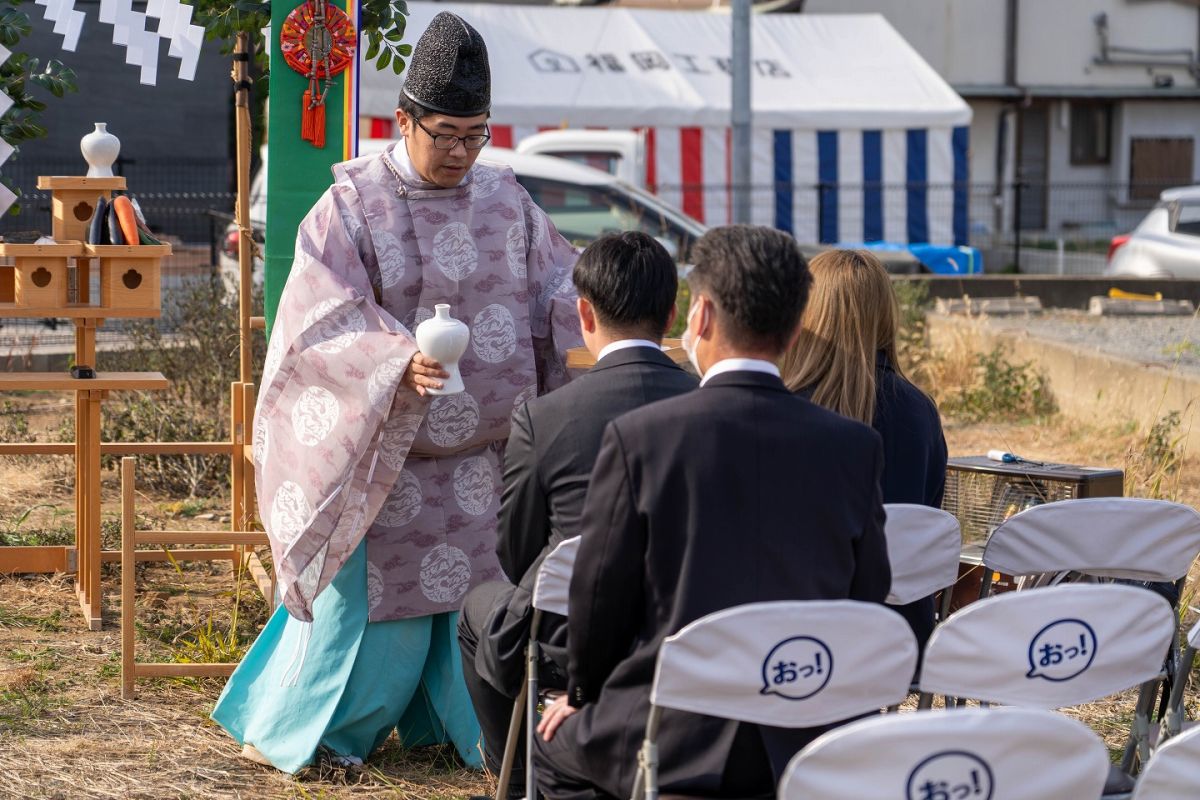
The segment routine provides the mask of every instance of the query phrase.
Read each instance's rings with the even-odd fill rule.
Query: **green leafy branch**
[[[412,46],[402,43],[408,9],[405,0],[363,0],[360,15],[361,32],[368,43],[366,59],[375,63],[378,70],[390,68],[398,75],[405,67],[405,59],[411,55]],[[270,0],[194,0],[190,3],[196,10],[196,21],[205,28],[207,39],[224,41],[223,52],[228,52],[236,33],[245,32],[257,38],[261,30],[270,24],[272,6]],[[257,48],[256,59],[262,75],[267,75],[267,48]]]
[[[412,45],[402,43],[406,26],[407,4],[402,0],[368,0],[363,3],[360,20],[363,32],[368,42],[366,57],[367,61],[374,62],[378,70],[384,70],[390,66],[396,75],[401,74],[406,64],[405,59],[412,55]]]
[[[0,138],[14,147],[13,159],[18,158],[20,143],[47,136],[47,130],[40,120],[40,116],[47,104],[30,92],[34,86],[58,98],[77,90],[75,72],[57,59],[50,59],[43,68],[40,60],[22,52],[14,52],[0,67],[0,90],[13,99],[13,105],[0,119]],[[11,50],[19,45],[21,39],[31,33],[32,26],[28,15],[17,7],[18,0],[7,0],[9,7],[0,8],[0,44]],[[7,177],[2,177],[3,184],[20,197],[22,191]],[[10,215],[21,212],[17,202],[9,211]]]

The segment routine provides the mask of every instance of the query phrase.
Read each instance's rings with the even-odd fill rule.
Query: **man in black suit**
[[[675,320],[676,264],[662,245],[644,233],[629,232],[602,237],[584,251],[573,270],[583,339],[598,362],[590,371],[548,395],[531,400],[515,412],[505,456],[497,551],[502,568],[515,584],[500,580],[475,587],[465,598],[458,630],[465,678],[484,735],[485,759],[490,769],[498,771],[513,705],[523,679],[523,648],[529,630],[534,579],[544,556],[560,542],[577,535],[589,478],[605,426],[617,416],[648,403],[687,392],[697,387],[697,380],[675,364],[660,350],[662,335]],[[548,662],[542,670],[547,688],[565,688],[565,626],[561,617],[543,620],[539,638],[551,660],[558,655],[559,669]],[[519,763],[511,784],[514,794],[523,789],[523,773]]]
[[[546,709],[534,758],[540,790],[552,800],[629,796],[649,708],[649,690],[661,641],[701,616],[742,604],[762,601],[847,598],[883,602],[890,586],[880,485],[882,453],[880,437],[868,427],[825,410],[788,392],[774,363],[795,336],[811,282],[806,263],[790,235],[764,227],[732,226],[708,231],[695,246],[690,282],[693,300],[683,341],[703,379],[698,391],[638,409],[617,419],[606,429],[589,488],[570,593],[568,694]],[[789,757],[820,731],[793,731],[736,723],[688,713],[665,711],[658,737],[660,791],[721,796],[773,795],[775,783]]]

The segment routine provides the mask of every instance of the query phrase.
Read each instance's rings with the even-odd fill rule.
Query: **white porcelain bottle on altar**
[[[89,165],[87,177],[113,177],[112,165],[116,160],[120,151],[120,142],[118,138],[106,130],[106,123],[99,122],[95,123],[95,130],[82,137],[80,144],[82,154]]]
[[[468,346],[470,335],[468,327],[462,322],[450,316],[450,306],[446,304],[437,304],[434,308],[434,315],[417,326],[415,334],[418,347],[422,354],[439,362],[450,377],[443,380],[443,389],[426,389],[430,395],[447,395],[463,392],[465,387],[458,366],[458,362]]]

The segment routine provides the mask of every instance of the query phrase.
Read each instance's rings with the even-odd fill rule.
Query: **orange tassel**
[[[303,95],[302,102],[301,131],[301,138],[305,141],[313,141],[314,136],[313,127],[313,117],[312,110],[310,106],[312,97],[311,89],[306,89]]]
[[[311,140],[314,146],[318,148],[324,148],[326,135],[326,119],[325,106],[322,102],[322,104],[313,109],[313,137]]]

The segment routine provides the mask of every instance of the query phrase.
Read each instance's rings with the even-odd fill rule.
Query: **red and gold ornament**
[[[353,23],[342,9],[327,0],[308,0],[290,12],[283,25],[280,39],[283,58],[290,67],[308,79],[310,85],[303,94],[302,109],[301,138],[321,149],[325,144],[325,101],[334,77],[352,65],[355,55],[357,36]]]

